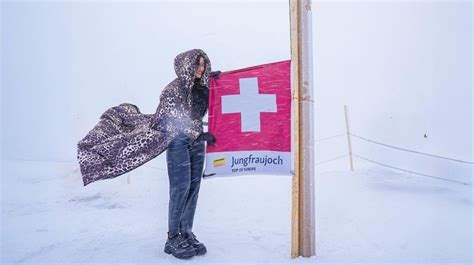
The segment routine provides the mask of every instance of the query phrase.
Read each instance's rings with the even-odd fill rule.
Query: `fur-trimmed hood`
[[[211,70],[211,63],[207,55],[203,50],[199,49],[193,49],[181,53],[176,56],[174,60],[174,69],[176,74],[178,78],[185,86],[189,91],[191,91],[195,78],[194,74],[197,68],[198,58],[200,56],[204,57],[205,66],[205,70],[201,78],[201,85],[204,86],[209,87],[209,82]]]

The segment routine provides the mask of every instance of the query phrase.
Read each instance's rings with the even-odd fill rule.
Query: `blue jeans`
[[[171,142],[167,149],[166,154],[169,181],[170,185],[170,195],[168,217],[169,234],[174,234],[180,232],[184,234],[190,234],[192,231],[193,223],[197,202],[204,165],[205,149],[204,142],[196,142],[191,145],[191,139],[181,133]]]

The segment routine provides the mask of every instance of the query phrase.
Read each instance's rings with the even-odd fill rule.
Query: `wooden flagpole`
[[[348,143],[349,156],[350,166],[351,171],[353,171],[353,164],[351,139],[350,133],[349,120],[347,107],[345,104],[344,107],[345,119],[346,127],[346,131]]]
[[[300,178],[299,161],[300,157],[299,146],[299,94],[298,56],[298,23],[297,19],[298,11],[298,0],[290,0],[290,23],[291,45],[291,84],[293,92],[293,97],[294,137],[294,146],[293,150],[294,154],[294,172],[292,184],[292,196],[291,237],[291,257],[295,258],[299,256],[299,224],[298,220],[299,216],[299,184]]]
[[[293,94],[294,136],[294,173],[292,185],[292,212],[291,257],[295,258],[299,256],[309,257],[315,255],[315,249],[314,174],[314,150],[313,145],[314,141],[313,108],[312,55],[311,0],[290,0],[291,57],[292,64],[291,70]]]

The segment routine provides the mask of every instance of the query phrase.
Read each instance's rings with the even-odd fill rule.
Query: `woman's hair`
[[[206,66],[206,62],[204,56],[200,55],[197,57],[196,64],[197,65],[199,65],[200,59],[203,58],[204,60],[204,66],[205,66]],[[206,68],[206,67],[203,67],[205,68]]]
[[[200,58],[203,58],[202,54],[201,56],[200,54],[197,58],[195,63],[198,64],[199,64],[200,60]]]

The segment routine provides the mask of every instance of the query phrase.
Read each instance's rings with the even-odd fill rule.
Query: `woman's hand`
[[[200,134],[196,140],[197,141],[206,141],[208,145],[214,146],[216,141],[216,139],[214,135],[212,133],[208,132],[204,132]]]
[[[210,73],[210,77],[211,77],[215,79],[219,79],[219,75],[221,74],[221,71],[213,71],[211,72]]]

